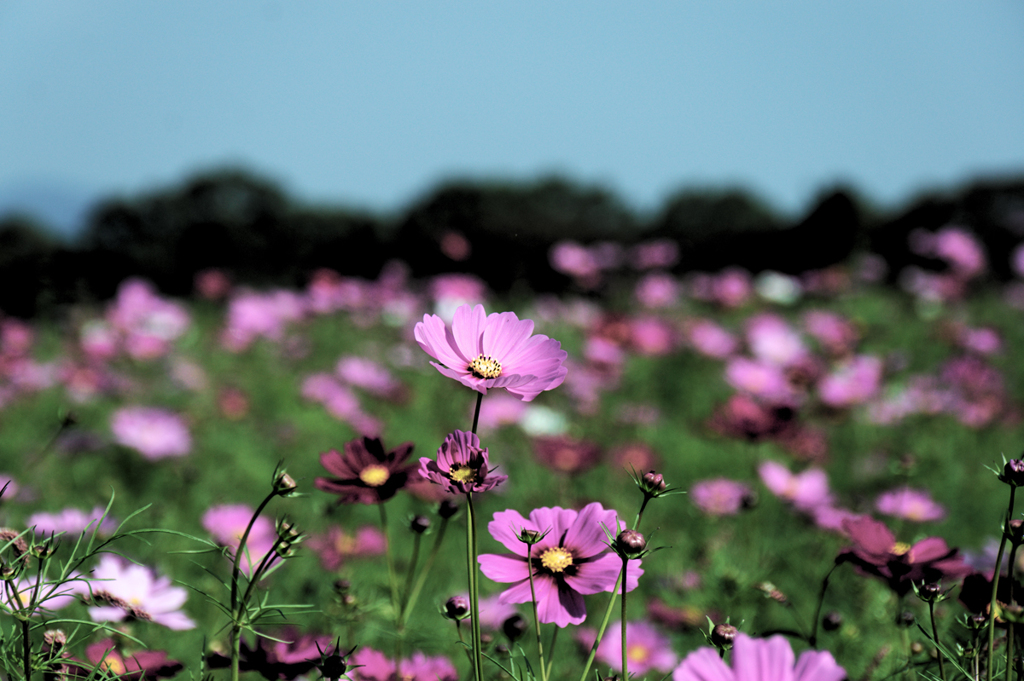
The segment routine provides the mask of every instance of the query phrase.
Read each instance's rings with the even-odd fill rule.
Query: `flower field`
[[[952,229],[913,245],[947,264],[942,272],[915,271],[886,286],[872,256],[797,276],[738,270],[674,276],[672,243],[653,242],[631,249],[560,244],[550,254],[552,268],[574,279],[564,295],[495,297],[477,278],[457,273],[416,281],[396,262],[371,281],[321,269],[302,290],[250,290],[215,270],[202,272],[190,299],[169,298],[141,279],[124,280],[114,300],[32,323],[0,316],[0,473],[4,477],[2,653],[6,677],[106,676],[399,679],[610,678],[626,665],[635,678],[770,680],[1003,677],[1018,664],[1016,572],[1003,571],[995,624],[990,606],[997,553],[1013,567],[1022,538],[1012,493],[1024,480],[1022,411],[1024,380],[1021,282],[998,286],[984,278],[986,261],[967,231]]]

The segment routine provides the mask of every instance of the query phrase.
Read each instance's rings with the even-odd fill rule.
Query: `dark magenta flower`
[[[410,474],[415,468],[415,464],[405,465],[404,461],[410,456],[414,445],[410,442],[404,443],[394,451],[386,452],[381,440],[365,437],[345,443],[343,454],[334,449],[323,453],[320,460],[325,469],[336,477],[317,477],[314,486],[325,492],[340,495],[340,502],[370,504],[383,502],[392,497],[408,483]]]
[[[896,594],[905,595],[911,588],[912,583],[958,580],[973,572],[972,568],[965,564],[957,549],[951,549],[941,537],[927,537],[912,545],[898,542],[892,532],[882,523],[866,515],[843,521],[843,529],[855,544],[839,553],[836,562],[851,562],[864,573],[885,579]]]
[[[623,562],[617,554],[609,552],[604,528],[617,534],[626,525],[618,521],[616,511],[604,509],[600,503],[592,502],[580,510],[544,507],[532,511],[528,520],[514,510],[498,511],[487,527],[491,535],[513,554],[485,554],[478,557],[482,573],[493,581],[514,584],[500,595],[500,603],[531,603],[530,571],[533,573],[539,619],[543,623],[554,623],[560,627],[583,622],[586,616],[583,595],[613,590]],[[642,573],[640,560],[629,561],[627,576],[627,590],[634,590]],[[530,548],[519,539],[522,529],[534,531],[545,535]]]
[[[486,314],[482,305],[462,305],[455,312],[450,330],[437,315],[427,315],[414,327],[414,337],[421,348],[439,362],[431,362],[441,373],[483,394],[491,388],[503,388],[524,401],[531,401],[541,392],[555,388],[563,382],[567,372],[564,363],[567,357],[559,342],[544,335],[533,335],[534,323],[530,320],[521,320],[512,312]]]
[[[472,433],[457,430],[447,436],[438,451],[436,461],[424,456],[420,460],[420,475],[441,486],[450,494],[462,494],[488,491],[507,480],[508,475],[491,475],[493,469],[489,468],[488,448],[481,448],[479,437]]]

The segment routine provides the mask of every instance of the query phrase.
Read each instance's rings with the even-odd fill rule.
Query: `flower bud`
[[[523,527],[517,536],[520,541],[530,546],[536,544],[547,533],[541,533],[541,532]]]
[[[711,640],[712,644],[719,648],[725,648],[730,647],[733,643],[737,634],[737,630],[735,626],[728,624],[718,624],[712,629],[711,636]]]
[[[526,619],[517,613],[512,615],[505,620],[502,625],[502,630],[504,634],[510,642],[514,642],[525,633],[527,626]]]
[[[448,519],[452,517],[457,513],[459,509],[458,505],[451,501],[446,499],[440,503],[437,513],[443,519]]]
[[[644,493],[655,496],[665,491],[666,484],[662,475],[652,470],[642,476],[641,481],[641,488]]]
[[[842,625],[843,621],[840,613],[836,611],[831,611],[825,615],[822,621],[822,626],[824,630],[829,632],[838,630]]]
[[[411,531],[416,534],[422,534],[430,527],[430,519],[424,516],[415,516],[411,519],[409,527]]]
[[[282,470],[277,475],[273,484],[273,492],[279,496],[290,496],[297,488],[297,482],[288,474]]]
[[[449,598],[445,604],[444,609],[444,615],[446,618],[458,621],[467,618],[471,613],[471,606],[468,598],[461,595],[457,595]]]
[[[926,602],[933,602],[942,594],[942,590],[940,584],[932,582],[921,584],[917,589],[917,593],[920,598]]]
[[[638,531],[630,529],[626,529],[621,531],[616,538],[614,548],[619,555],[625,558],[633,559],[638,558],[642,555],[646,548],[647,544],[645,537]]]
[[[342,678],[346,673],[348,668],[347,663],[347,658],[351,651],[345,654],[340,654],[340,638],[335,645],[333,650],[328,653],[321,652],[321,659],[320,663],[317,667],[321,674],[321,677],[330,681],[336,681]]]
[[[351,582],[346,579],[339,579],[334,581],[333,585],[334,589],[337,594],[344,594],[349,592],[351,588]]]
[[[910,628],[909,627],[913,626],[916,620],[914,613],[910,611],[903,611],[898,616],[896,620],[897,626]]]
[[[1000,476],[1000,480],[1012,486],[1024,486],[1024,460],[1020,459],[1012,459],[1004,465],[1002,476]]]
[[[67,641],[67,635],[60,629],[52,629],[44,632],[44,640],[43,651],[49,653],[50,658],[59,656],[66,645]]]

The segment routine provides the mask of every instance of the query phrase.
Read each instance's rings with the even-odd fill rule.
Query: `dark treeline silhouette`
[[[585,244],[609,240],[628,245],[652,239],[672,239],[680,245],[680,259],[673,272],[714,271],[730,266],[795,274],[844,262],[856,251],[870,251],[885,257],[892,277],[908,264],[939,269],[941,264],[910,253],[907,243],[910,231],[956,224],[972,229],[985,243],[994,278],[1011,277],[1008,254],[1024,237],[1024,179],[979,181],[960,189],[923,195],[897,210],[884,213],[870,209],[852,190],[840,188],[824,193],[801,219],[786,219],[744,190],[685,190],[673,196],[653,215],[638,215],[608,191],[555,178],[520,184],[459,180],[442,185],[392,217],[340,208],[307,206],[289,198],[273,183],[243,171],[227,170],[198,175],[176,186],[139,196],[104,200],[94,208],[82,233],[74,243],[62,243],[28,220],[14,216],[0,222],[0,311],[27,318],[70,303],[107,300],[126,276],[143,276],[171,295],[191,294],[195,272],[214,266],[228,271],[236,282],[258,286],[302,286],[317,268],[330,268],[348,276],[375,278],[387,261],[400,258],[418,278],[451,271],[476,274],[498,293],[525,286],[534,291],[562,291],[571,282],[549,266],[550,246],[566,238]]]

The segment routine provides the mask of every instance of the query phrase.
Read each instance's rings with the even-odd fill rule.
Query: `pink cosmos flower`
[[[64,533],[72,535],[79,534],[87,530],[91,531],[95,530],[102,535],[110,535],[115,531],[118,525],[117,521],[109,516],[104,517],[105,508],[101,506],[96,506],[89,513],[75,508],[67,508],[58,513],[37,513],[30,516],[26,521],[26,525],[35,529],[37,535],[46,535]]]
[[[392,681],[397,678],[406,681],[458,681],[457,671],[450,661],[443,657],[429,657],[420,652],[414,653],[412,657],[401,660],[397,665],[382,653],[373,649],[364,647],[359,649],[351,656],[349,676],[356,681]]]
[[[231,561],[254,512],[250,506],[243,504],[213,506],[204,513],[202,520],[203,527],[212,534],[216,543],[231,548]],[[245,552],[240,563],[241,569],[247,574],[251,574],[253,570],[272,549],[278,538],[273,522],[262,514],[253,525],[247,540]]]
[[[653,626],[645,621],[627,622],[627,663],[629,675],[639,677],[653,670],[666,674],[672,671],[678,663],[678,656],[673,652],[670,639]],[[596,658],[616,671],[621,672],[622,658],[621,621],[610,623],[596,653]],[[596,637],[596,631],[580,631],[579,640],[590,647]]]
[[[738,349],[739,343],[735,336],[710,320],[701,320],[691,326],[689,330],[689,340],[691,344],[698,352],[712,358],[723,359],[731,355]]]
[[[138,407],[125,407],[114,412],[111,419],[111,429],[118,443],[137,450],[146,458],[151,460],[188,455],[191,448],[191,437],[183,419],[173,413],[158,408]]]
[[[675,241],[668,239],[658,239],[638,244],[631,249],[628,256],[631,266],[637,270],[643,270],[659,268],[670,268],[679,261],[679,246]]]
[[[781,366],[788,366],[804,358],[809,353],[799,333],[782,318],[774,314],[764,313],[748,319],[746,331],[748,344],[753,355],[762,361]]]
[[[525,416],[527,407],[522,401],[508,394],[498,394],[482,402],[479,417],[479,431],[490,431],[502,426],[520,423]],[[471,412],[468,418],[472,418]]]
[[[732,668],[728,667],[714,648],[704,647],[690,653],[673,673],[672,681],[841,681],[846,678],[846,673],[835,661],[830,652],[807,650],[797,660],[788,641],[779,634],[766,639],[756,639],[738,632],[732,651]]]
[[[515,510],[498,511],[487,527],[491,535],[513,554],[485,554],[478,557],[481,570],[490,580],[514,585],[501,594],[500,603],[531,603],[530,571],[533,570],[539,620],[562,627],[583,622],[586,615],[583,595],[609,591],[614,588],[622,563],[618,555],[608,551],[604,527],[615,534],[625,527],[614,510],[605,510],[599,502],[592,502],[579,511],[569,509],[543,507],[531,511],[529,519],[524,518]],[[629,562],[627,573],[627,590],[635,589],[643,572],[640,559]],[[518,535],[524,529],[544,534],[543,538],[532,547],[529,560],[527,545],[519,540]]]
[[[103,554],[90,579],[92,599],[93,603],[105,603],[89,608],[90,617],[97,622],[122,621],[130,618],[154,622],[175,630],[193,629],[196,624],[180,610],[187,598],[187,589],[172,586],[170,578],[157,576],[154,570],[144,566],[131,564],[112,554]]]
[[[703,512],[712,516],[736,515],[746,500],[750,499],[752,491],[748,485],[737,481],[725,478],[716,478],[696,482],[690,489],[690,500]]]
[[[678,301],[679,291],[679,285],[675,278],[669,274],[661,272],[654,272],[643,277],[637,285],[635,291],[635,297],[642,306],[649,308],[665,308],[673,306]]]
[[[726,381],[735,388],[755,396],[761,397],[774,402],[790,403],[796,399],[795,391],[780,366],[766,361],[755,360],[744,357],[734,357],[727,363],[725,371]]]
[[[356,356],[344,356],[338,362],[335,369],[337,377],[346,384],[361,388],[378,397],[385,398],[394,398],[399,396],[402,391],[402,385],[385,367],[370,359]]]
[[[337,570],[344,562],[346,558],[355,557],[381,555],[385,553],[386,547],[386,538],[380,530],[372,526],[364,526],[358,529],[354,535],[345,531],[339,526],[331,526],[325,535],[316,535],[310,538],[308,545],[312,550],[318,554],[324,569],[331,571]]]
[[[489,467],[488,449],[482,447],[478,436],[472,433],[457,430],[448,435],[438,450],[436,461],[426,457],[420,458],[419,472],[421,476],[441,486],[450,494],[480,493],[491,490],[508,479],[508,475],[492,475],[493,469]]]
[[[880,358],[868,355],[858,355],[842,365],[821,380],[818,385],[819,395],[823,403],[832,407],[848,407],[866,402],[876,395],[881,388],[883,363]]]
[[[848,320],[836,313],[824,310],[811,310],[806,313],[803,319],[804,327],[808,334],[815,338],[826,351],[833,355],[842,356],[852,351],[858,339],[858,333],[854,325]]]
[[[567,371],[563,364],[567,357],[559,342],[542,335],[532,335],[534,325],[531,320],[521,320],[512,312],[486,314],[482,304],[471,308],[466,304],[456,309],[450,330],[437,315],[427,315],[414,327],[414,337],[423,350],[439,362],[431,362],[441,373],[485,395],[490,388],[504,388],[524,401],[532,401],[540,392],[553,389],[564,381]]]
[[[832,499],[826,474],[822,469],[810,468],[798,474],[791,473],[784,465],[771,461],[764,461],[757,470],[763,482],[773,494],[793,504],[798,510],[809,512],[818,506],[831,505]]]
[[[933,500],[926,490],[915,490],[908,487],[904,487],[883,493],[875,500],[875,507],[880,513],[916,522],[925,522],[941,520],[946,514],[945,508]]]
[[[671,352],[676,344],[676,335],[674,330],[666,321],[650,316],[645,316],[629,320],[630,342],[633,349],[640,354],[646,356],[661,356]]]

